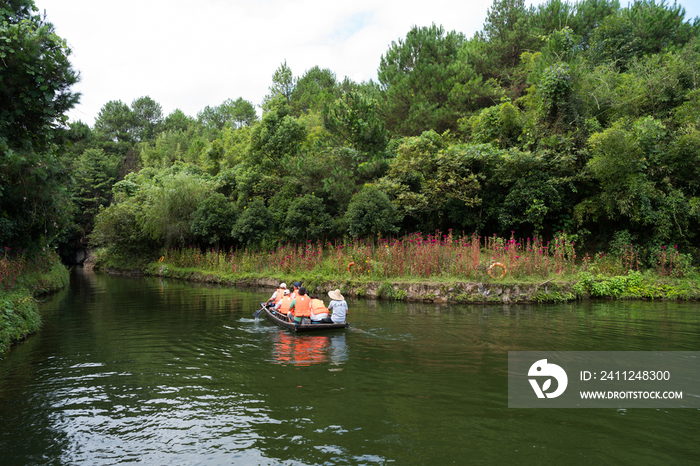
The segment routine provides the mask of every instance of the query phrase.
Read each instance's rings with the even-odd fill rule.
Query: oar
[[[253,317],[255,318],[259,318],[262,314],[264,310],[264,307],[263,307],[257,311],[253,313]]]

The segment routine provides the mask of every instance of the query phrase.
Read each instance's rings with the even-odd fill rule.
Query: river
[[[156,278],[112,276],[74,270],[69,288],[47,299],[42,306],[43,328],[0,359],[0,465],[122,464],[186,465],[292,465],[599,464],[696,464],[700,463],[700,410],[690,409],[509,409],[507,405],[507,351],[559,351],[700,350],[700,307],[697,303],[600,301],[558,305],[436,305],[348,299],[350,329],[320,334],[294,334],[251,316],[271,291],[209,286]]]

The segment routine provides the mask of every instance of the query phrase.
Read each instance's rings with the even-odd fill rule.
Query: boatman
[[[267,305],[275,305],[279,303],[282,299],[284,295],[284,292],[287,288],[286,283],[281,283],[276,291],[272,294],[271,298],[267,301]]]
[[[298,290],[298,294],[292,301],[290,307],[290,311],[288,315],[291,323],[293,317],[294,323],[298,324],[302,323],[302,317],[311,318],[311,312],[310,299],[306,292],[306,288],[302,286]]]

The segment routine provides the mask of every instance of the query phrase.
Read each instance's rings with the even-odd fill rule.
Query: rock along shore
[[[570,301],[576,299],[573,289],[573,283],[559,283],[549,280],[539,284],[530,284],[470,282],[458,282],[440,283],[427,281],[419,283],[411,282],[373,281],[354,279],[324,280],[301,276],[295,279],[268,277],[270,278],[236,278],[224,277],[211,273],[184,271],[177,270],[167,266],[149,267],[145,270],[137,269],[126,270],[105,268],[105,273],[122,274],[132,274],[156,276],[206,283],[243,287],[250,287],[275,289],[281,281],[292,282],[296,280],[302,281],[310,293],[324,294],[338,287],[344,295],[361,298],[440,303],[534,303]]]

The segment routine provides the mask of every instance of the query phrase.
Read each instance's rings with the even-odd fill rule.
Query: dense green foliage
[[[6,248],[0,255],[0,355],[4,352],[14,343],[37,331],[41,323],[41,319],[38,303],[35,297],[43,294],[61,289],[68,285],[69,272],[60,262],[58,255],[52,250],[41,250],[34,254],[28,254],[24,251],[12,251]]]
[[[55,241],[59,234],[68,229],[73,208],[68,191],[70,181],[67,171],[68,165],[61,151],[59,128],[67,119],[64,113],[76,103],[78,96],[70,91],[70,86],[79,79],[68,61],[70,50],[65,41],[56,35],[53,26],[36,13],[36,8],[31,0],[15,0],[0,4],[0,96],[0,244],[29,247],[39,243],[40,237]]]
[[[527,8],[522,0],[496,0],[489,11],[482,31],[470,39],[439,26],[415,27],[391,45],[378,64],[379,83],[338,82],[333,72],[315,67],[296,78],[285,62],[274,73],[261,120],[212,125],[203,123],[208,108],[176,134],[165,131],[149,142],[137,144],[142,164],[166,174],[176,162],[183,162],[207,201],[197,215],[181,213],[175,218],[161,207],[154,210],[151,191],[160,174],[135,180],[134,193],[105,210],[104,217],[132,202],[130,210],[144,212],[135,219],[154,245],[215,244],[268,248],[279,241],[297,242],[346,236],[370,238],[400,232],[460,231],[552,237],[556,231],[566,230],[589,250],[606,249],[609,242],[622,237],[641,251],[649,266],[661,246],[677,245],[693,252],[700,244],[696,233],[700,216],[697,175],[700,144],[698,72],[700,65],[699,21],[687,21],[681,6],[642,0],[622,9],[617,2],[590,0],[574,3],[552,0],[538,7]],[[154,222],[178,229],[178,235],[155,233]],[[97,244],[116,245],[98,228],[93,237]]]
[[[27,293],[23,291],[21,292],[5,293],[0,293],[0,354],[6,351],[12,343],[20,340],[38,329],[41,321],[38,308],[38,303]]]
[[[104,105],[92,127],[78,121],[60,129],[64,112],[77,98],[68,89],[76,78],[67,61],[68,50],[49,25],[32,14],[32,1],[16,1],[4,8],[3,37],[21,44],[43,34],[43,52],[24,45],[3,48],[2,178],[0,238],[11,247],[43,235],[67,249],[89,241],[119,256],[160,257],[164,248],[195,245],[199,247],[269,249],[282,243],[443,230],[458,232],[551,238],[563,229],[589,253],[629,245],[652,267],[662,247],[675,247],[698,258],[700,215],[700,20],[687,20],[682,6],[654,0],[638,0],[624,7],[614,0],[549,1],[537,7],[526,7],[524,0],[494,0],[481,31],[470,38],[437,25],[415,27],[391,44],[378,63],[378,83],[339,80],[332,70],[313,67],[297,77],[284,61],[275,72],[259,118],[252,103],[238,97],[205,108],[194,118],[178,110],[164,116],[160,105],[145,95],[130,104],[112,100]],[[58,77],[46,84],[42,65],[51,62]],[[20,98],[29,110],[17,113]]]

